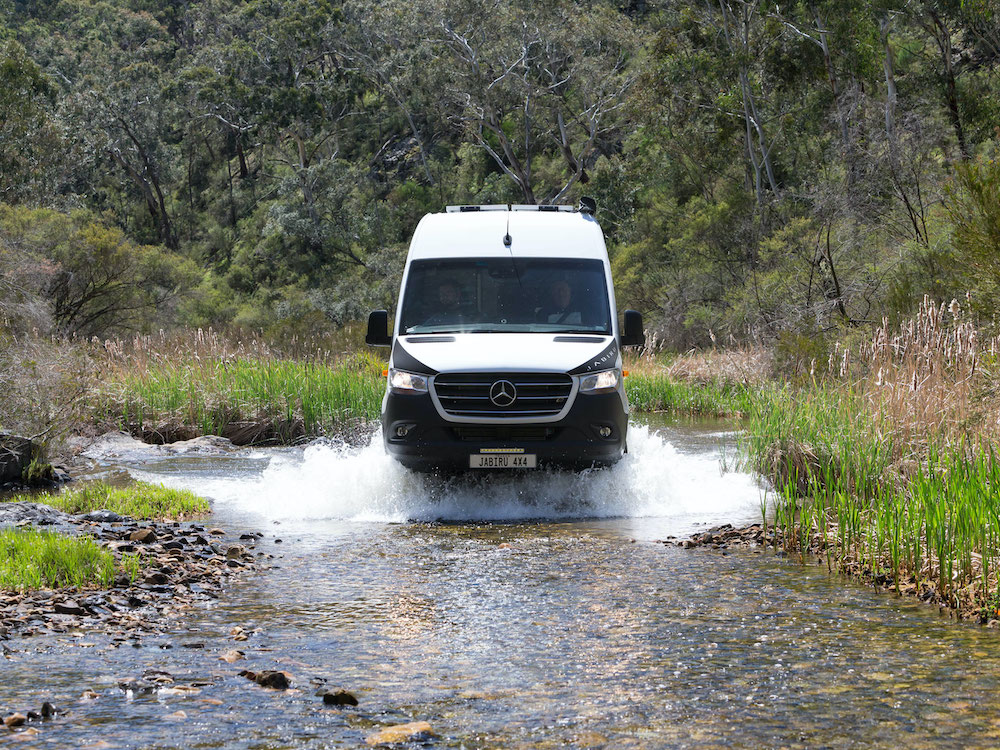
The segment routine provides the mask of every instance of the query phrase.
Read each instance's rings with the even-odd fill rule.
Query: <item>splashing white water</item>
[[[408,471],[385,454],[377,432],[365,448],[352,448],[318,444],[298,453],[275,455],[261,474],[226,479],[141,473],[147,478],[193,489],[219,504],[269,520],[309,520],[332,519],[365,522],[394,522],[443,520],[484,521],[488,520],[668,517],[719,521],[745,521],[760,513],[760,491],[750,474],[720,472],[718,453],[684,454],[646,426],[632,425],[629,436],[629,453],[612,468],[579,472],[543,471],[513,474],[498,472],[472,473],[445,478]]]

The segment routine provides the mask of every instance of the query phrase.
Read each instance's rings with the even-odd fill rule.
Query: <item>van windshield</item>
[[[611,335],[611,322],[609,300],[603,263],[599,260],[548,258],[515,259],[505,257],[417,260],[411,264],[404,292],[399,331],[405,334],[428,333],[535,332],[543,333],[580,332]]]

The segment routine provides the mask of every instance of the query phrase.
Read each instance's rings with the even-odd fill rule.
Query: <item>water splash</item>
[[[191,488],[233,511],[247,512],[268,520],[343,520],[360,522],[453,521],[506,521],[522,519],[549,519],[683,517],[723,521],[748,519],[759,512],[759,490],[752,476],[743,473],[721,473],[718,453],[683,454],[659,434],[642,425],[632,425],[629,436],[630,453],[612,468],[578,472],[547,470],[517,474],[494,472],[472,473],[445,478],[408,471],[385,454],[378,433],[362,449],[318,443],[298,452],[274,455],[262,473],[219,479],[153,475],[145,477]]]

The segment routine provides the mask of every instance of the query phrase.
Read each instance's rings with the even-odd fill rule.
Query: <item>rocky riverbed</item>
[[[20,592],[0,592],[0,641],[14,635],[27,636],[100,629],[116,645],[136,643],[170,629],[190,609],[216,599],[228,581],[267,565],[272,555],[257,548],[264,535],[255,531],[235,535],[197,523],[136,521],[104,510],[72,516],[40,503],[19,502],[0,505],[0,527],[34,527],[68,534],[90,536],[112,552],[119,561],[126,554],[139,555],[143,562],[139,577],[135,580],[121,572],[108,590],[47,590]],[[192,648],[198,644],[180,644]]]

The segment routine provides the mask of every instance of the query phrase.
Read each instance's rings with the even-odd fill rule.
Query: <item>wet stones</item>
[[[86,614],[88,612],[74,600],[70,599],[66,599],[66,600],[53,603],[53,608],[56,613],[77,616]]]
[[[725,524],[693,535],[689,539],[677,540],[671,537],[663,542],[687,549],[692,549],[702,547],[710,547],[716,549],[726,549],[730,546],[757,547],[771,542],[771,535],[765,533],[759,523],[738,529],[729,524]]]

